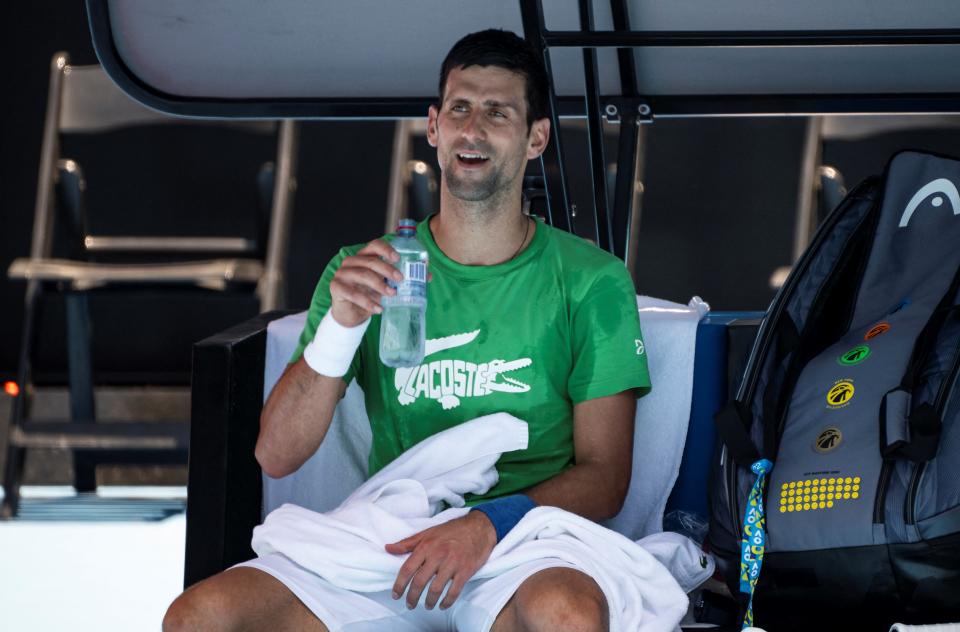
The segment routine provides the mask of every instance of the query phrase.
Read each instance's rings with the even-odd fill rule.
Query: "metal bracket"
[[[603,109],[603,118],[608,123],[615,124],[619,124],[621,120],[619,107],[613,103],[607,103]]]

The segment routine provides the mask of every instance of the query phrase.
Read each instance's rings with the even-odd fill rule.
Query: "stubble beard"
[[[467,178],[461,177],[455,173],[457,157],[453,156],[450,160],[447,168],[442,174],[448,189],[452,195],[461,200],[472,202],[479,202],[489,200],[502,190],[506,185],[503,169],[503,165],[493,166],[483,179]]]

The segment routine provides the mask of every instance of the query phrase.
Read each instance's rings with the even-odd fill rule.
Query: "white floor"
[[[181,592],[184,562],[185,516],[180,514],[164,520],[153,522],[0,522],[0,628],[9,632],[94,631],[125,631],[158,630],[168,604]],[[136,488],[139,497],[184,498],[185,488]],[[23,496],[71,493],[69,488],[26,488]],[[123,496],[125,491],[113,488],[108,494]]]

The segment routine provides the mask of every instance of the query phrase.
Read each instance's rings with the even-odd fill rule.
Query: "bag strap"
[[[909,411],[909,400],[921,371],[924,367],[945,321],[960,305],[952,304],[960,288],[960,267],[958,267],[950,286],[935,308],[916,340],[904,375],[898,387],[885,394],[880,409],[881,453],[885,459],[903,458],[915,462],[926,462],[935,456],[938,448],[942,422],[940,416],[931,403],[924,403]],[[906,417],[910,436],[905,436],[901,430],[903,417]],[[940,388],[950,388],[945,383]]]
[[[743,405],[738,401],[734,400],[727,403],[714,418],[718,433],[727,448],[728,452],[737,464],[747,467],[761,458],[748,433],[748,427],[745,420],[750,419],[743,409]]]

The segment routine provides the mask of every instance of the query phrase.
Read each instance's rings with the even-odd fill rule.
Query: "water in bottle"
[[[382,306],[379,355],[385,365],[395,368],[416,366],[423,360],[425,349],[426,288],[428,257],[427,251],[415,236],[416,224],[413,219],[400,220],[396,238],[390,243],[401,257],[395,266],[403,275],[403,280],[399,282],[388,279],[389,285],[398,291],[394,296],[381,296]]]

